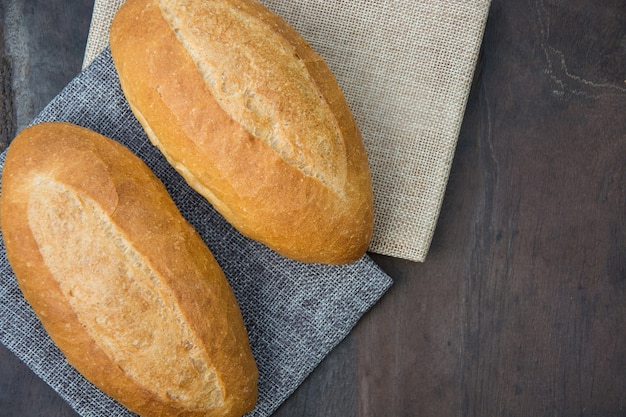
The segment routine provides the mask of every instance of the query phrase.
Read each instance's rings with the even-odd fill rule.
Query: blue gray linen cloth
[[[200,196],[190,188],[150,142],[130,110],[121,90],[110,52],[107,48],[55,98],[33,122],[65,121],[89,128],[124,144],[145,161],[163,182],[185,218],[196,228],[222,267],[238,299],[259,369],[259,399],[256,408],[248,415],[258,417],[271,415],[336,345],[348,334],[364,313],[372,307],[392,284],[391,280],[367,255],[357,262],[342,266],[305,264],[285,259],[264,246],[241,235],[233,228]],[[51,341],[22,295],[6,258],[4,244],[0,242],[0,341],[55,390],[82,416],[133,416],[130,412],[91,385],[66,362],[62,354]],[[0,169],[4,166],[5,152],[0,157]]]

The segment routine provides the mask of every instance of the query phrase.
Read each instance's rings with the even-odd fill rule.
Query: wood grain
[[[373,254],[374,259],[395,281],[394,286],[274,415],[279,416],[371,417],[448,416],[625,416],[626,410],[626,0],[520,1],[493,0],[482,48],[435,237],[426,262],[421,264]],[[80,69],[93,2],[2,0],[2,41],[0,46],[2,85],[2,141],[12,138]],[[0,346],[0,415],[65,417],[75,415],[60,398],[7,351]],[[7,23],[7,9],[20,20]]]
[[[624,2],[601,6],[591,2],[494,2],[489,16],[479,69],[466,112],[442,213],[428,259],[422,266],[391,259],[375,258],[397,280],[390,293],[354,332],[357,340],[358,416],[493,416],[621,416],[626,414],[626,305],[624,165],[626,161],[626,19]]]
[[[5,49],[4,24],[0,28],[0,112],[2,119],[0,119],[0,150],[4,150],[9,142],[15,135],[15,125],[14,127],[15,114],[13,108],[12,75],[10,57],[6,55]],[[4,4],[0,4],[0,13],[3,23],[5,19]]]

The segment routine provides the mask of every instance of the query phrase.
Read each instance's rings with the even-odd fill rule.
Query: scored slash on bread
[[[212,417],[239,416],[252,409],[256,403],[258,373],[237,301],[220,267],[199,235],[182,216],[163,185],[142,160],[122,145],[90,130],[66,123],[42,123],[22,130],[9,146],[3,171],[0,201],[0,220],[7,256],[21,290],[50,336],[74,367],[96,386],[131,410],[145,416],[183,415]]]
[[[255,0],[127,0],[112,22],[110,41],[112,57],[125,95],[132,110],[152,142],[192,187],[202,195],[241,233],[265,244],[284,256],[300,261],[339,264],[355,261],[366,252],[373,232],[373,192],[367,156],[359,130],[336,80],[327,65],[292,27]]]

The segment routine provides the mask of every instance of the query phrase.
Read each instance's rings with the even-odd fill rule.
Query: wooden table
[[[393,287],[280,409],[275,416],[626,416],[626,1],[512,1],[494,0],[447,190],[430,253],[424,264],[373,255],[374,260],[396,281]],[[2,89],[1,135],[2,147],[80,70],[94,0],[2,0],[3,25],[0,34]],[[74,416],[72,409],[4,348],[0,346],[0,416]]]

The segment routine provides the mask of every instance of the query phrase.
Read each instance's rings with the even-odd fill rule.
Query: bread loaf
[[[338,264],[354,261],[364,254],[370,242],[373,226],[373,194],[368,160],[358,128],[336,80],[326,64],[291,26],[255,0],[128,0],[118,12],[111,27],[110,48],[124,93],[132,110],[152,141],[193,188],[209,200],[222,215],[243,234],[262,242],[283,255],[300,261]]]
[[[10,145],[4,167],[0,200],[0,221],[8,258],[23,293],[52,339],[74,367],[96,386],[131,410],[144,416],[240,416],[254,407],[257,393],[257,370],[239,308],[233,293],[221,269],[198,234],[183,218],[162,184],[141,160],[120,144],[90,130],[66,123],[44,123],[24,129]]]

